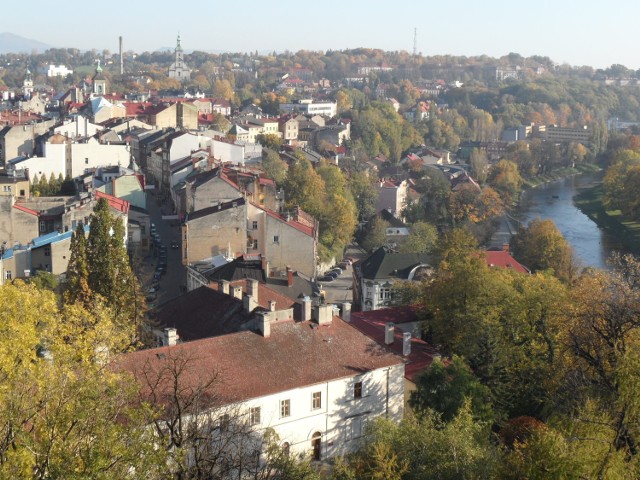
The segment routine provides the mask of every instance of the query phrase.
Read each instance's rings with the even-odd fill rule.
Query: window
[[[230,420],[229,414],[224,414],[219,417],[219,428],[221,432],[226,432],[229,430],[229,426]]]
[[[388,288],[384,288],[380,289],[380,299],[383,300],[389,300],[391,297],[391,290]]]
[[[50,257],[51,255],[51,246],[49,245],[45,245],[44,248],[44,256]]]
[[[25,190],[21,189],[20,192],[20,196],[25,196]]]
[[[258,223],[257,221],[253,221],[252,224],[252,228],[253,230],[257,230],[258,228]]]
[[[349,427],[350,427],[350,439],[355,439],[361,437],[363,434],[363,417],[357,417],[351,419]]]
[[[312,406],[313,410],[322,408],[322,396],[321,392],[314,392],[312,395]]]
[[[3,186],[4,193],[5,192],[11,192],[11,186],[8,186],[7,185]]]
[[[257,240],[253,240],[253,244],[252,248],[254,249],[258,249],[258,240],[256,239]]]
[[[362,398],[363,394],[363,384],[361,381],[359,382],[354,383],[353,390],[353,398],[356,399]]]
[[[277,235],[273,237],[273,241],[275,244],[279,244],[279,235],[278,237]]]
[[[11,280],[12,278],[12,271],[10,270],[5,270],[5,279],[7,280]]]
[[[87,158],[85,158],[85,164],[89,164],[89,159]]]
[[[258,425],[261,421],[260,417],[261,411],[260,407],[253,407],[250,409],[249,422],[251,426]]]
[[[287,399],[285,400],[281,400],[280,405],[280,417],[282,418],[291,416],[290,415],[290,401],[291,400]]]
[[[46,224],[44,220],[41,220],[39,224],[40,233],[41,232],[45,232],[46,228]]]

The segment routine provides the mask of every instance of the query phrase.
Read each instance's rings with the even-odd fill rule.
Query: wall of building
[[[183,228],[183,264],[191,263],[212,257],[219,254],[226,254],[230,248],[232,254],[245,252],[247,243],[246,236],[246,204],[219,211],[214,214],[190,220],[186,224]]]
[[[239,190],[220,178],[214,178],[207,182],[198,186],[195,193],[189,188],[186,200],[187,212],[193,212],[216,205],[220,203],[231,201],[242,196]]]
[[[212,153],[214,158],[218,159],[224,163],[229,162],[235,165],[240,165],[244,164],[244,147],[242,146],[212,139],[211,141]]]
[[[72,166],[71,175],[74,178],[83,174],[86,170],[101,167],[121,165],[127,167],[130,162],[130,154],[126,145],[101,144],[96,140],[92,138],[86,143],[75,143],[71,145]]]

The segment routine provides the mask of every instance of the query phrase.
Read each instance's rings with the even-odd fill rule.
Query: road
[[[353,269],[350,265],[337,279],[331,282],[320,282],[325,293],[325,301],[328,303],[335,303],[352,302],[353,296]],[[344,256],[358,260],[363,258],[367,255],[361,248],[355,245],[349,245]]]
[[[167,270],[160,280],[160,288],[155,301],[149,305],[157,306],[180,295],[182,286],[186,285],[186,269],[181,263],[181,248],[174,249],[170,247],[171,241],[178,241],[181,246],[180,239],[181,229],[176,220],[162,220],[162,208],[168,210],[167,206],[160,205],[153,191],[147,191],[147,210],[154,225],[161,239],[161,245],[167,246]],[[155,245],[146,257],[142,259],[140,277],[145,293],[153,283],[152,279],[158,260],[158,252]]]

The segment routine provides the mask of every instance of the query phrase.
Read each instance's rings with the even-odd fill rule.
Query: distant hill
[[[31,53],[32,51],[36,51],[40,53],[50,48],[54,48],[52,46],[32,39],[25,38],[9,32],[0,33],[0,54],[9,53]]]

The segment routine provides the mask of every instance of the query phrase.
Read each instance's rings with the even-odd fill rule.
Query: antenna
[[[413,55],[416,56],[417,54],[417,28],[414,28],[414,34],[413,51]]]

